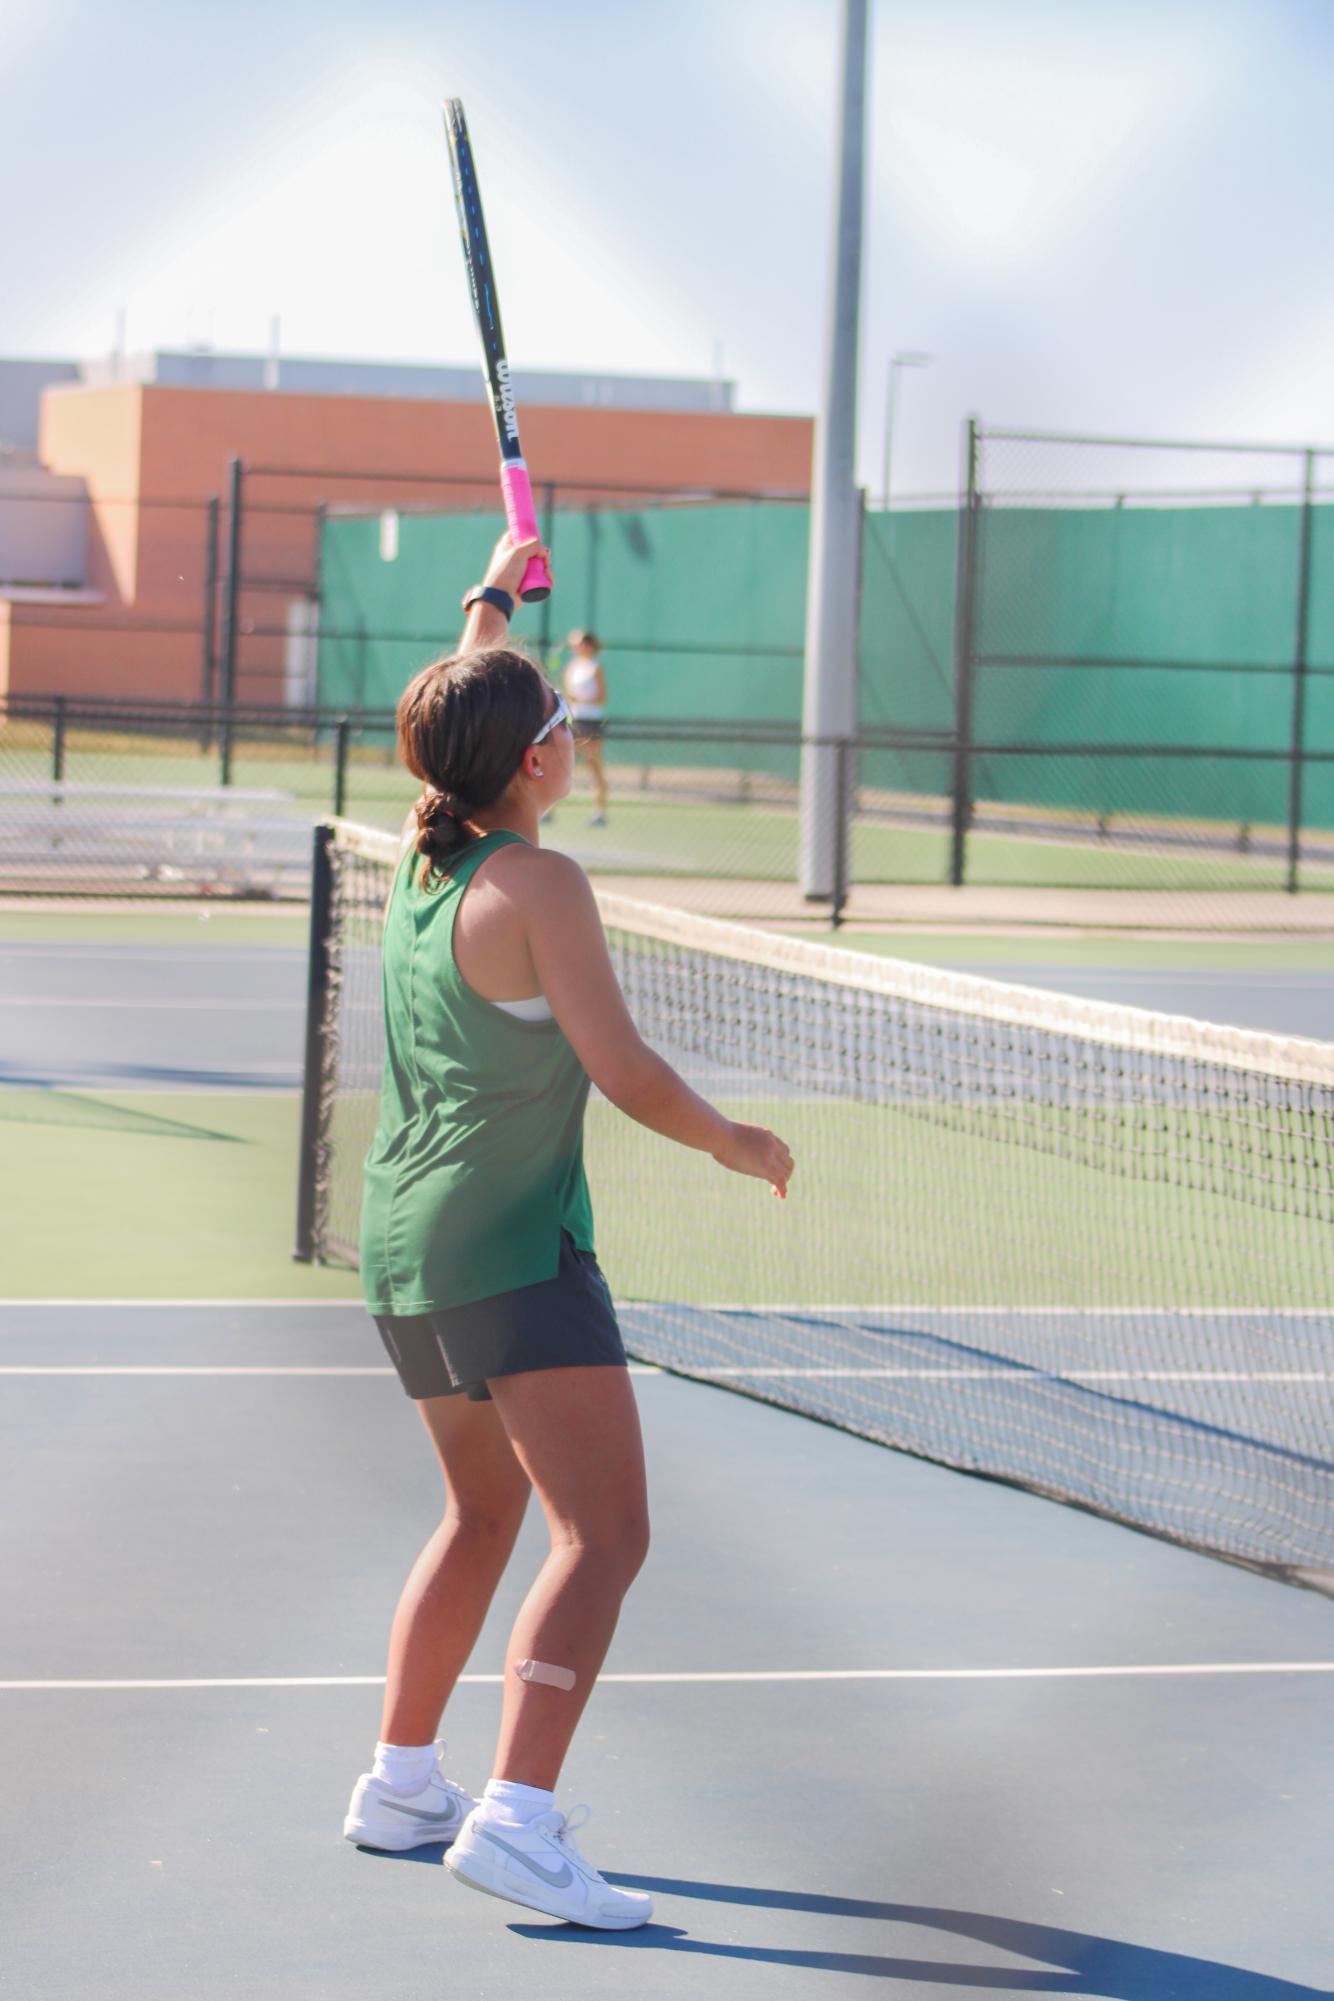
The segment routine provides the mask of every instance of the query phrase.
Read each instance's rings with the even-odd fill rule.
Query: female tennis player
[[[589,820],[592,826],[605,826],[608,797],[602,747],[605,728],[607,697],[606,677],[599,656],[599,641],[590,630],[575,630],[566,642],[572,652],[563,677],[563,687],[572,719],[577,755],[587,763],[592,776],[595,798],[595,809]]]
[[[408,767],[423,783],[386,910],[383,954],[387,1050],[379,1126],[366,1164],[361,1263],[367,1302],[407,1394],[416,1401],[444,1469],[445,1512],[407,1579],[392,1626],[381,1733],[372,1770],[357,1782],[343,1831],[357,1844],[397,1850],[452,1841],[446,1864],[460,1883],[587,1927],[629,1929],[652,1915],[649,1897],[608,1884],[579,1852],[552,1790],[648,1543],[645,1473],[637,1412],[609,1292],[594,1255],[592,1217],[582,1160],[582,1122],[590,1080],[628,1117],[784,1194],[794,1166],[786,1145],[768,1130],[732,1122],[698,1096],[638,1036],[618,986],[590,885],[574,861],[539,847],[539,820],[571,787],[574,753],[566,704],[541,671],[507,642],[508,614],[536,541],[515,545],[502,536],[481,585],[467,594],[460,652],[422,670],[398,704],[399,744]],[[502,1718],[492,1777],[479,1801],[444,1773],[444,1744],[433,1742],[444,1705],[471,1652],[514,1544],[531,1488],[536,1489],[550,1531],[551,1549],[516,1619],[506,1653]]]

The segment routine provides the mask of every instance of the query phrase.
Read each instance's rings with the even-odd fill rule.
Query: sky
[[[0,355],[105,355],[122,308],[132,350],[200,341],[259,352],[277,313],[286,353],[461,362],[477,353],[452,213],[439,101],[461,95],[470,119],[513,366],[711,375],[720,357],[742,410],[813,412],[819,396],[831,243],[840,0],[320,0],[171,0],[6,0],[0,15],[0,176],[8,190]],[[913,349],[933,360],[902,374],[893,452],[896,494],[954,490],[963,421],[1136,436],[1334,444],[1334,263],[1327,248],[1334,193],[1334,0],[871,0],[858,477],[880,489],[889,355]]]

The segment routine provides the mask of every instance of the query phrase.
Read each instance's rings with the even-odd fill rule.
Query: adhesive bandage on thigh
[[[532,1660],[521,1660],[515,1664],[515,1670],[519,1677],[526,1682],[544,1684],[567,1692],[575,1689],[576,1677],[572,1670]]]

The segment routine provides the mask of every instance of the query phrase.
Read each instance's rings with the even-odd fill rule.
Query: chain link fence
[[[843,748],[849,821],[839,830],[844,878],[854,891],[895,885],[1128,892],[1156,898],[1155,920],[1198,927],[1238,921],[1225,896],[1334,889],[1334,513],[1330,455],[1045,437],[972,425],[962,506],[910,505],[864,512],[859,627],[860,734]],[[479,570],[498,527],[491,483],[233,464],[229,491],[207,502],[100,503],[80,601],[10,602],[11,694],[0,707],[0,891],[304,895],[308,822],[333,810],[385,827],[400,824],[414,788],[393,757],[392,704],[408,676],[453,639],[459,587]],[[793,886],[797,872],[807,509],[801,496],[547,486],[540,497],[561,591],[516,619],[517,634],[554,674],[566,624],[598,629],[612,692],[605,751],[613,796],[608,826],[591,826],[585,771],[548,831],[592,870],[680,892],[685,880]]]
[[[991,863],[974,848],[989,813],[1021,814],[1043,837],[1091,847],[1104,858],[1098,881],[1167,886],[1175,881],[1285,891],[1326,886],[1334,824],[1334,511],[1334,456],[1314,452],[1052,437],[969,426],[967,489],[960,522],[953,689],[955,748],[950,870],[952,882],[987,880]]]

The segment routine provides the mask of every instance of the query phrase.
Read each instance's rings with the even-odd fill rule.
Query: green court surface
[[[798,864],[798,817],[794,809],[764,805],[631,797],[614,797],[606,828],[588,827],[585,798],[557,809],[544,836],[550,845],[570,847],[591,874],[658,873],[795,881]],[[1280,890],[1285,879],[1281,854],[1245,855],[1224,846],[1137,847],[1086,837],[1025,836],[975,831],[968,838],[967,881],[1005,887],[1171,890],[1186,893]],[[949,831],[862,817],[852,831],[850,873],[853,883],[944,884],[948,878]],[[1301,881],[1308,890],[1334,890],[1334,864],[1305,862]]]
[[[61,944],[74,942],[128,945],[188,944],[193,947],[305,946],[308,940],[308,914],[304,905],[274,906],[224,902],[165,907],[147,901],[111,910],[96,901],[69,903],[57,909],[13,901],[0,906],[0,944]]]
[[[1102,1170],[1133,1158],[1152,1113],[1100,1108],[1053,1131],[1046,1152],[1014,1145],[999,1115],[940,1105],[927,1114],[809,1098],[757,1101],[719,1097],[731,1115],[775,1127],[791,1142],[799,1164],[788,1201],[648,1133],[595,1101],[588,1116],[588,1163],[597,1206],[599,1249],[613,1287],[622,1298],[661,1296],[670,1264],[670,1297],[810,1304],[897,1301],[1087,1305],[1314,1306],[1306,1274],[1318,1271],[1316,1224],[1156,1180],[1129,1180]],[[356,1296],[354,1276],[291,1261],[299,1099],[290,1095],[85,1093],[9,1086],[0,1090],[0,1142],[7,1196],[6,1290],[11,1297],[312,1299]],[[1144,1258],[1147,1241],[1210,1247],[1203,1266]],[[1202,1137],[1178,1115],[1183,1141]],[[1030,1227],[1033,1215],[1045,1218],[1040,1243]]]
[[[299,1103],[297,1096],[88,1092],[0,1086],[0,1174],[6,1189],[5,1293],[11,1298],[324,1299],[357,1296],[356,1280],[346,1273],[298,1265],[292,1259]]]
[[[1190,1186],[1192,1155],[1226,1162],[1236,1121],[1145,1106],[1044,1107],[1035,1099],[1001,1112],[943,1104],[911,1110],[811,1098],[748,1100],[718,1096],[715,1100],[731,1117],[771,1127],[789,1142],[798,1165],[787,1198],[658,1139],[598,1102],[589,1107],[586,1148],[602,1261],[617,1296],[708,1303],[1015,1307],[1319,1309],[1325,1225],[1317,1218],[1319,1167],[1295,1115],[1265,1114],[1267,1144],[1292,1156],[1283,1200],[1256,1206]],[[1239,1162],[1232,1194],[1244,1194]]]

